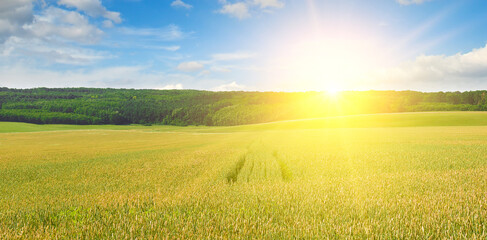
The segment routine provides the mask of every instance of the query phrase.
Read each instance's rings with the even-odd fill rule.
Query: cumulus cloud
[[[34,18],[32,8],[33,10],[32,0],[2,0],[0,3],[0,44],[4,41],[9,37],[13,35],[20,35],[23,31],[22,27],[23,25],[32,23]]]
[[[177,67],[178,70],[185,72],[196,72],[201,70],[205,67],[204,66],[202,63],[194,61],[190,61],[192,62],[186,62],[180,63]]]
[[[43,3],[39,10],[34,13],[34,0],[4,0],[0,2],[0,43],[4,42],[10,37],[36,38],[65,39],[82,43],[93,43],[99,40],[103,32],[90,22],[87,16],[79,12],[62,9],[56,6]],[[119,13],[107,11],[101,4],[100,0],[59,0],[57,4],[72,7],[84,12],[90,16],[102,16],[108,19],[103,22],[103,27],[113,27],[113,22],[120,23],[121,19]]]
[[[230,2],[226,0],[222,0],[218,1],[222,4],[222,8],[217,12],[224,14],[240,19],[240,20],[251,17],[252,13],[259,12],[263,11],[268,12],[272,9],[284,7],[284,3],[280,0],[248,0],[242,1]]]
[[[171,5],[173,7],[178,7],[182,8],[191,9],[193,6],[184,2],[181,0],[176,0],[172,2]]]
[[[42,11],[39,15],[35,15],[35,19],[32,24],[24,26],[24,29],[29,31],[34,36],[40,38],[52,39],[55,38],[59,39],[60,38],[81,43],[90,44],[97,42],[101,37],[103,33],[102,31],[90,23],[86,17],[77,12],[66,10],[54,7],[48,7]]]
[[[106,18],[102,25],[106,27],[113,27],[113,22],[120,23],[121,19],[118,13],[108,11],[101,4],[100,0],[62,0],[49,2],[32,0],[1,0],[0,5],[0,60],[7,62],[14,60],[32,62],[36,59],[41,59],[43,64],[50,63],[76,65],[84,65],[91,64],[99,60],[112,57],[108,54],[80,47],[80,45],[90,45],[99,42],[104,34],[98,27],[90,22],[90,16],[95,17],[100,16]],[[76,10],[68,10],[59,7],[60,4],[69,8],[76,8]]]
[[[419,4],[421,4],[428,1],[432,1],[430,0],[396,0],[399,4],[404,5]]]
[[[119,12],[108,11],[101,3],[100,0],[59,0],[58,3],[59,5],[63,5],[67,7],[74,8],[78,9],[77,10],[85,12],[88,15],[92,17],[102,17],[110,20],[116,23],[121,23],[122,21],[121,17]]]
[[[432,90],[437,90],[443,88],[452,88],[447,90],[465,90],[487,88],[487,46],[475,49],[467,53],[460,53],[448,56],[444,55],[428,56],[424,55],[417,57],[414,61],[406,62],[396,67],[382,70],[378,74],[371,77],[379,82],[390,85],[390,87],[399,86],[406,89]]]
[[[223,6],[219,11],[219,13],[226,14],[239,19],[244,19],[250,17],[249,8],[248,4],[243,2],[238,2],[233,4],[229,3],[224,5]]]
[[[113,28],[114,26],[113,22],[109,20],[104,20],[102,24],[103,27],[108,28]]]
[[[216,87],[211,90],[216,91],[241,91],[245,89],[246,87],[243,85],[237,84],[236,82],[232,82],[230,83],[221,85]]]

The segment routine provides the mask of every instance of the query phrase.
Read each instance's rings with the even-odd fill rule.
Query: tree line
[[[428,93],[413,91],[349,91],[334,95],[318,92],[216,92],[192,90],[150,90],[83,88],[45,88],[23,89],[0,88],[0,121],[8,121],[44,124],[159,124],[185,126],[194,125],[220,126],[259,123],[274,121],[354,114],[429,111],[487,111],[486,91],[450,92],[436,92]]]

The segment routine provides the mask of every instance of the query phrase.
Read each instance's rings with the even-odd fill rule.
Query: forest
[[[0,121],[23,122],[42,124],[140,124],[146,125],[157,124],[184,126],[191,125],[224,126],[261,123],[276,121],[359,114],[436,111],[487,111],[486,91],[448,92],[386,91],[347,91],[336,94],[329,94],[325,92],[217,92],[194,90],[156,90],[77,88],[45,88],[23,89],[0,88]]]

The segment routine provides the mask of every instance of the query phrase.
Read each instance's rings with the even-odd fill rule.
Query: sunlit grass
[[[0,238],[59,238],[68,237],[89,238],[209,238],[347,238],[470,238],[485,239],[487,235],[487,126],[455,126],[455,119],[463,119],[458,115],[437,124],[450,126],[433,126],[437,119],[444,119],[444,114],[419,115],[419,127],[413,127],[412,115],[403,115],[402,127],[395,115],[375,115],[371,118],[357,117],[349,123],[367,122],[368,127],[338,128],[312,122],[287,122],[224,128],[180,128],[157,126],[116,126],[84,131],[73,130],[0,134]],[[463,117],[478,125],[482,123],[482,117],[468,113]],[[0,123],[0,128],[6,125],[15,130],[9,123]],[[388,125],[373,125],[380,120]]]

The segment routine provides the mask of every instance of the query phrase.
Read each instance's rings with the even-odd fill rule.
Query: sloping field
[[[284,121],[260,124],[246,125],[226,127],[206,127],[196,126],[182,127],[158,125],[149,126],[127,125],[78,125],[46,124],[42,125],[25,123],[11,122],[0,122],[0,133],[27,132],[52,131],[77,130],[131,130],[160,131],[197,132],[224,132],[247,131],[275,130],[298,129],[342,128],[367,128],[390,127],[413,127],[436,126],[487,126],[487,112],[420,112],[416,113],[375,114],[342,116],[299,120]]]
[[[305,129],[336,128],[366,128],[389,127],[413,127],[436,126],[487,126],[487,112],[420,112],[416,113],[405,113],[383,114],[375,114],[355,115],[310,119],[285,121],[261,124],[250,125],[230,127],[226,130],[264,130]]]
[[[422,113],[355,116],[230,127],[192,127],[186,128],[159,126],[98,126],[36,125],[16,123],[0,123],[0,173],[0,238],[113,238],[201,238],[212,239],[265,238],[272,239],[319,238],[420,238],[467,238],[486,239],[487,233],[487,113],[463,113]]]

